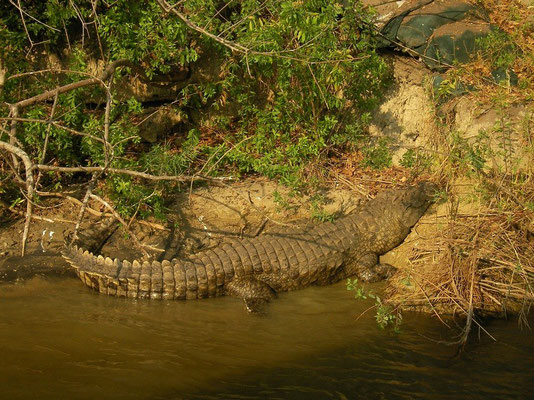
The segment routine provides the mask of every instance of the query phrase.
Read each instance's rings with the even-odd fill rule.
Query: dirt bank
[[[264,231],[272,231],[281,226],[297,224],[327,215],[342,215],[355,209],[367,190],[362,187],[359,193],[346,187],[334,186],[322,193],[320,205],[310,196],[292,195],[287,188],[266,179],[250,179],[223,186],[209,186],[193,189],[190,194],[186,188],[169,206],[167,220],[152,220],[132,224],[131,230],[153,257],[161,260],[186,255],[203,248],[215,246],[227,237],[252,236]],[[0,280],[26,279],[36,273],[45,274],[69,273],[60,255],[66,237],[72,232],[78,217],[79,208],[66,199],[50,199],[35,213],[28,240],[26,257],[20,258],[22,232],[25,219],[4,209],[0,230]],[[102,249],[103,255],[131,259],[143,256],[140,250],[135,248],[124,229],[118,229]],[[102,223],[103,218],[88,215],[80,231],[87,231],[88,227]],[[98,208],[97,204],[90,204],[90,207]]]

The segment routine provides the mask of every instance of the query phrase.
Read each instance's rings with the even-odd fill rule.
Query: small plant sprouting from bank
[[[427,153],[420,151],[416,149],[408,149],[403,155],[399,163],[403,167],[412,169],[415,173],[419,173],[423,172],[430,171],[434,160],[432,156]]]
[[[373,308],[376,308],[375,318],[378,326],[382,329],[392,326],[395,332],[400,332],[400,326],[402,322],[402,315],[399,311],[384,303],[381,297],[375,294],[370,290],[366,289],[364,285],[359,283],[357,278],[352,279],[348,278],[346,284],[347,290],[354,291],[354,295],[357,300],[364,300],[371,299],[375,301],[375,304]]]
[[[362,148],[362,152],[365,158],[362,161],[362,166],[366,167],[370,167],[374,169],[382,169],[386,168],[391,167],[392,163],[392,156],[388,141],[386,138],[381,138],[374,144],[370,143]]]
[[[327,212],[324,208],[325,200],[324,196],[320,194],[315,194],[310,200],[311,214],[313,219],[320,222],[333,222],[336,218],[335,214]]]

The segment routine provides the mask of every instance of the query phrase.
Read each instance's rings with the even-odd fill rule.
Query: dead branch
[[[51,128],[51,124],[48,124],[47,127],[46,134],[43,146],[40,162],[40,164],[44,163],[46,156],[47,149]],[[49,121],[53,119],[56,107],[57,107],[58,99],[59,97],[57,92],[56,94],[50,114]],[[38,187],[40,179],[41,179],[41,171],[39,171],[36,181],[36,187]]]
[[[149,257],[151,256],[148,253],[144,248],[137,237],[128,227],[128,226],[121,216],[120,216],[110,204],[100,197],[91,193],[90,196],[91,198],[99,202],[109,209],[116,219],[121,223],[123,227],[128,233],[132,238],[135,244],[142,252],[144,256]]]
[[[35,169],[46,171],[50,171],[70,173],[83,172],[89,173],[98,172],[104,172],[115,174],[127,175],[143,179],[154,181],[166,181],[187,182],[192,180],[199,181],[219,181],[217,182],[235,180],[235,177],[211,177],[199,175],[189,176],[180,175],[176,176],[161,175],[161,176],[125,169],[98,167],[66,167],[52,166],[39,164],[32,167]]]
[[[87,186],[86,192],[82,201],[78,217],[72,237],[71,244],[75,242],[78,238],[78,232],[82,222],[88,203],[91,193],[96,182],[96,178],[97,174],[94,173],[91,180]]]
[[[166,13],[171,12],[177,16],[187,27],[206,36],[236,52],[243,53],[249,53],[252,51],[246,47],[228,40],[224,39],[209,32],[197,25],[192,22],[176,9],[175,6],[170,5],[166,0],[157,0],[158,3]]]
[[[107,169],[110,164],[110,147],[109,142],[110,120],[110,116],[112,101],[111,87],[112,83],[112,79],[110,77],[108,85],[105,86],[106,90],[106,103],[104,119],[104,144],[103,148],[104,152],[104,168]],[[102,173],[106,171],[104,170]]]
[[[10,106],[19,109],[53,98],[57,94],[62,94],[77,89],[97,84],[104,84],[105,81],[111,77],[111,76],[118,67],[125,66],[129,66],[134,65],[128,59],[120,59],[110,63],[98,77],[93,77],[83,80],[65,85],[45,92],[27,99],[20,101]]]
[[[26,174],[26,178],[27,198],[28,198],[25,218],[25,222],[22,240],[22,246],[21,255],[24,256],[25,252],[26,242],[27,240],[32,213],[32,201],[29,201],[33,198],[34,190],[34,181],[32,172],[33,168],[33,165],[29,157],[26,152],[21,149],[6,142],[0,141],[0,148],[5,150],[15,155],[20,158],[23,162],[25,167]]]
[[[78,206],[82,206],[83,202],[74,197],[67,195],[63,193],[56,192],[36,191],[36,195],[44,197],[53,197],[62,198]],[[169,231],[171,230],[160,224],[153,222],[138,220],[134,222],[141,225],[147,226],[154,229],[165,231]],[[88,206],[86,208],[87,212],[94,216],[103,218],[108,217],[112,217],[114,214],[107,212],[102,212]],[[72,221],[73,224],[77,222]]]
[[[76,222],[74,221],[61,218],[50,218],[36,215],[32,215],[32,219],[34,220],[38,220],[47,222],[52,223],[62,223],[75,224]],[[7,210],[12,213],[17,215],[24,216],[26,215],[26,213],[18,210],[13,209],[9,207],[6,207]]]

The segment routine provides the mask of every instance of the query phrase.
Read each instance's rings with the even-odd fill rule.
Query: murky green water
[[[52,279],[37,278],[22,284],[0,286],[0,399],[342,399],[449,399],[454,398],[477,399],[534,399],[534,336],[531,331],[518,329],[516,322],[493,321],[488,328],[499,341],[495,343],[485,336],[469,344],[463,353],[456,355],[457,348],[433,343],[450,335],[439,323],[427,317],[412,315],[406,316],[401,335],[378,329],[370,312],[356,321],[356,317],[370,305],[353,300],[342,284],[324,288],[312,288],[283,295],[269,306],[266,315],[251,315],[245,312],[241,301],[231,298],[183,302],[139,301],[112,298],[92,293],[74,278]]]

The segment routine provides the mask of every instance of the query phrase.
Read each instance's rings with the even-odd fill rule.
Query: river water
[[[178,301],[139,301],[102,296],[89,290],[74,278],[36,278],[23,283],[0,285],[0,399],[414,399],[534,399],[534,336],[531,331],[518,328],[516,321],[491,321],[486,326],[497,342],[484,335],[473,337],[460,354],[457,347],[436,343],[436,340],[450,340],[452,333],[434,319],[423,315],[405,314],[401,334],[378,329],[371,312],[356,318],[373,303],[354,300],[342,283],[328,287],[313,288],[284,294],[268,306],[265,315],[248,315],[240,299],[224,298],[184,302]]]

